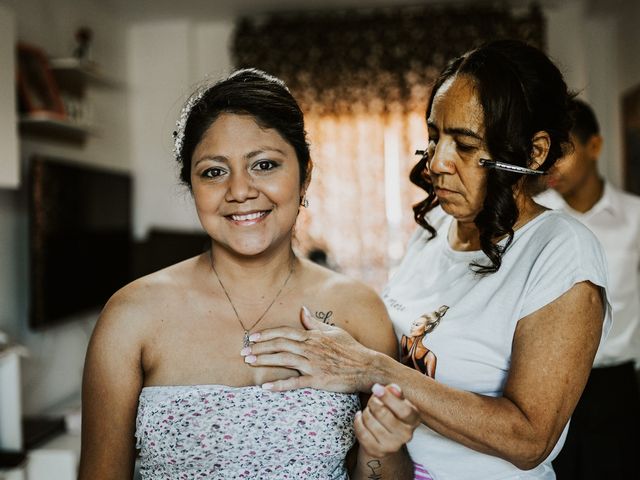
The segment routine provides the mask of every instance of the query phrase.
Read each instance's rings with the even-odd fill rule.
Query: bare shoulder
[[[200,257],[195,257],[137,279],[118,290],[108,301],[102,311],[96,327],[96,331],[117,329],[124,337],[126,333],[131,339],[140,338],[147,331],[154,328],[154,321],[162,312],[166,312],[189,286],[189,283],[193,281],[192,274]]]
[[[308,270],[314,286],[313,300],[310,309],[317,319],[331,323],[346,330],[359,341],[369,347],[387,353],[395,353],[395,337],[385,305],[374,289],[360,281],[317,265],[311,264],[305,266]]]
[[[134,281],[116,292],[106,304],[95,327],[87,352],[83,377],[82,410],[82,448],[79,478],[131,478],[135,459],[135,422],[139,395],[148,373],[144,361],[147,348],[152,345],[154,334],[163,335],[166,329],[159,328],[165,319],[179,317],[190,298],[184,294],[199,280],[194,276],[202,257],[196,257]]]
[[[386,309],[380,297],[373,288],[358,280],[340,273],[312,263],[305,260],[309,265],[304,266],[309,269],[313,283],[316,287],[318,296],[331,299],[331,304],[344,311],[375,313],[386,315]]]

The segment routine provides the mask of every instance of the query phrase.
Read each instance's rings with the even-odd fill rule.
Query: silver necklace
[[[294,270],[294,263],[292,262],[289,273],[281,287],[277,293],[264,311],[254,323],[248,328],[246,328],[240,317],[236,308],[218,274],[213,263],[212,253],[210,251],[210,264],[213,271],[226,297],[234,312],[238,322],[241,326],[244,332],[243,343],[243,348],[249,347],[251,343],[249,339],[251,332],[266,315],[272,306],[279,297],[292,275]]]

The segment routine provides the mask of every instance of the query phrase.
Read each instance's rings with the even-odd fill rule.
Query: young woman
[[[80,479],[130,479],[138,447],[143,479],[300,479],[346,479],[349,468],[352,478],[384,478],[393,471],[411,473],[412,466],[402,448],[419,422],[416,412],[397,387],[375,385],[366,409],[359,415],[359,398],[348,388],[336,393],[308,388],[282,393],[256,387],[297,374],[287,365],[287,355],[281,356],[282,367],[252,368],[249,350],[259,328],[286,326],[298,328],[301,309],[319,318],[328,317],[368,347],[395,358],[396,341],[383,303],[368,287],[295,256],[292,247],[293,228],[312,172],[301,110],[282,82],[257,70],[243,70],[214,85],[195,92],[183,110],[174,139],[181,179],[191,189],[201,224],[211,238],[211,250],[136,281],[116,293],[103,310],[88,348],[83,385],[83,429]],[[345,458],[358,437],[357,460],[347,467]],[[328,360],[339,366],[342,358],[330,355]]]

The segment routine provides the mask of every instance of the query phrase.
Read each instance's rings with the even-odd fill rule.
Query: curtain
[[[310,206],[301,214],[296,229],[297,247],[302,254],[315,247],[324,248],[337,269],[361,279],[379,289],[400,259],[404,246],[415,227],[411,206],[424,195],[408,181],[409,170],[417,160],[413,151],[425,147],[427,136],[424,115],[431,85],[448,60],[487,41],[500,38],[520,39],[544,49],[545,25],[540,8],[535,5],[519,12],[501,5],[433,6],[318,12],[243,18],[236,24],[232,44],[232,53],[236,67],[257,67],[284,80],[303,109],[315,167],[308,195]]]

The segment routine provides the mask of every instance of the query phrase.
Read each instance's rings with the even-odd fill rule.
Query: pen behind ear
[[[482,158],[478,161],[480,165],[486,168],[489,168],[506,171],[513,173],[529,175],[546,175],[547,172],[543,171],[536,170],[507,163]]]

